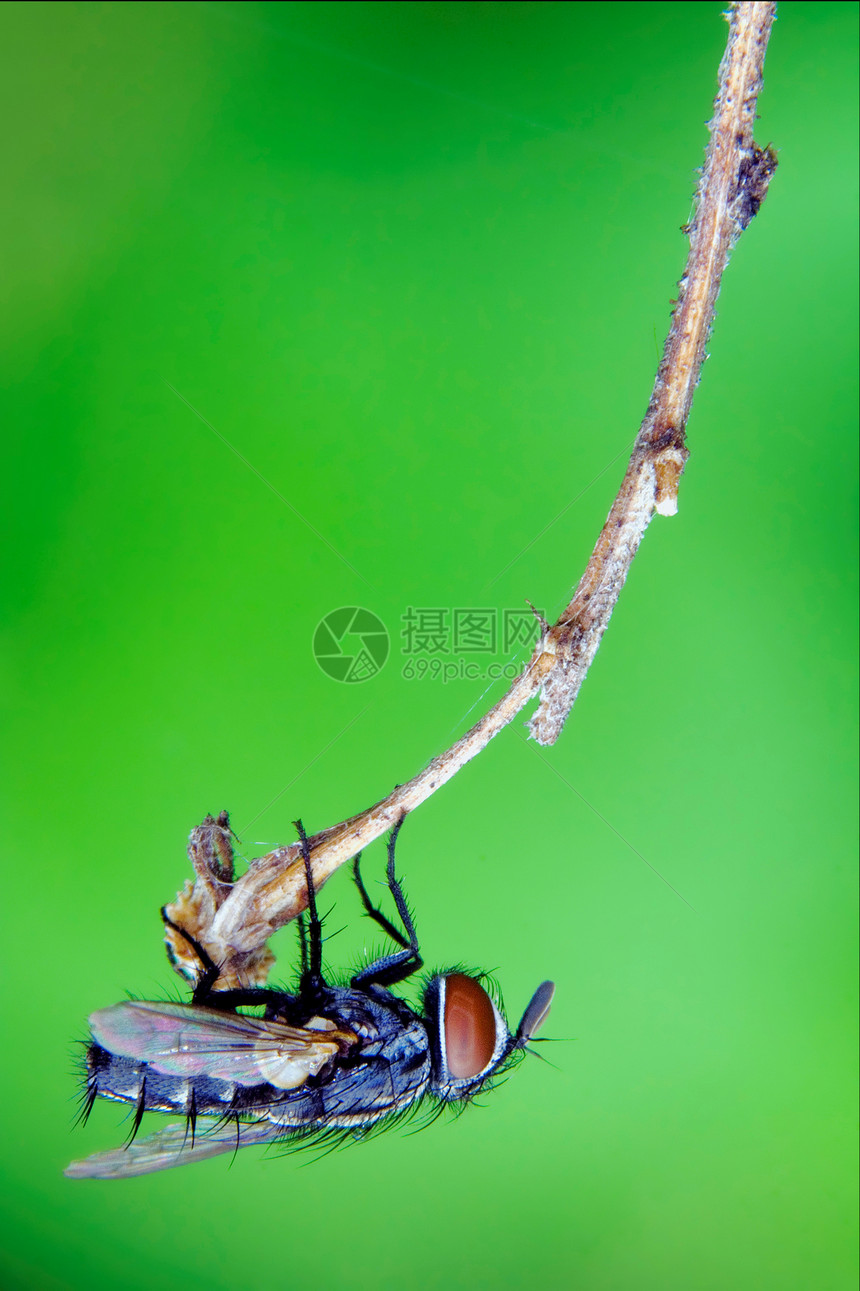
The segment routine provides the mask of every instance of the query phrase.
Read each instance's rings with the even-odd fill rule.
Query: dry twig
[[[777,163],[772,149],[756,147],[753,131],[764,58],[776,7],[774,3],[736,3],[729,16],[730,32],[721,66],[710,140],[696,198],[696,214],[689,228],[690,252],[648,410],[640,428],[622,484],[575,594],[555,625],[545,629],[526,668],[503,697],[474,727],[416,777],[367,810],[310,838],[313,874],[320,886],[338,867],[424,801],[478,753],[538,693],[541,701],[529,725],[532,736],[544,745],[556,741],[598,647],[642,537],[653,515],[675,515],[679,480],[688,456],[684,432],[702,365],[723,272],[735,243],[760,207]],[[202,943],[223,969],[220,986],[264,983],[273,958],[266,945],[267,937],[306,908],[305,878],[298,843],[276,849],[252,863],[247,872],[234,882],[229,827],[225,812],[217,821],[210,817],[191,835],[189,852],[197,877],[167,910],[170,918]],[[194,979],[200,967],[188,944],[168,929],[168,948],[178,970]]]

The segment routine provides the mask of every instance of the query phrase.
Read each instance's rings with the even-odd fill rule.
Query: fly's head
[[[425,991],[424,1010],[431,1046],[430,1091],[444,1102],[466,1101],[474,1096],[517,1055],[522,1052],[548,1015],[555,989],[553,982],[544,982],[537,989],[524,1013],[516,1032],[512,1034],[500,1009],[478,979],[464,973],[454,971],[433,976]]]

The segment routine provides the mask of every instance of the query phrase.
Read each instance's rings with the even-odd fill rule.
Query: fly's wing
[[[314,1019],[308,1028],[296,1028],[280,1022],[177,1003],[127,1001],[96,1012],[88,1019],[96,1043],[108,1052],[141,1061],[160,1074],[183,1077],[205,1076],[230,1081],[245,1087],[267,1083],[286,1090],[299,1087],[331,1059],[357,1042],[354,1032],[338,1029],[325,1019]]]
[[[222,1124],[195,1136],[192,1142],[187,1125],[171,1125],[145,1138],[136,1140],[126,1147],[93,1154],[83,1160],[72,1162],[63,1173],[70,1178],[118,1179],[134,1177],[199,1161],[249,1146],[271,1143],[284,1133],[269,1121],[250,1124]]]

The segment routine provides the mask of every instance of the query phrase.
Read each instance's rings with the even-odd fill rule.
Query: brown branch
[[[313,874],[318,887],[342,864],[428,798],[489,743],[536,694],[540,703],[529,725],[534,738],[545,745],[556,741],[596,652],[643,535],[653,515],[675,515],[679,481],[688,456],[684,435],[694,392],[698,382],[722,276],[732,249],[762,203],[777,162],[772,148],[758,149],[752,133],[765,53],[776,8],[775,3],[739,3],[732,6],[728,44],[721,64],[709,145],[696,197],[696,215],[688,229],[690,251],[650,402],[619,491],[575,594],[555,625],[544,631],[526,668],[502,699],[468,732],[413,779],[367,810],[310,838]],[[273,958],[265,943],[271,934],[306,908],[305,878],[298,843],[279,848],[253,862],[247,872],[234,882],[228,821],[225,813],[217,821],[209,817],[191,836],[189,852],[197,877],[167,910],[168,916],[200,942],[223,968],[220,986],[264,983]],[[168,948],[177,970],[194,980],[200,963],[187,940],[168,928]]]

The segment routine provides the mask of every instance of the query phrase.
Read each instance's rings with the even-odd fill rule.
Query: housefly
[[[435,1110],[468,1102],[522,1054],[549,1011],[554,989],[550,981],[539,986],[514,1033],[510,1032],[501,1009],[476,976],[457,969],[432,975],[426,983],[420,1014],[388,989],[419,971],[422,963],[414,924],[395,872],[395,845],[402,819],[388,840],[387,880],[403,933],[369,900],[356,857],[352,871],[364,909],[398,947],[353,975],[348,986],[329,985],[322,972],[322,930],[317,911],[307,838],[299,821],[308,895],[308,923],[299,917],[301,973],[296,994],[264,988],[214,990],[219,970],[202,946],[163,916],[192,946],[202,965],[191,1003],[127,1001],[97,1011],[88,1019],[93,1037],[87,1048],[82,1115],[84,1122],[98,1097],[133,1105],[132,1135],[126,1146],[74,1162],[64,1171],[70,1178],[126,1178],[197,1161],[257,1144],[291,1145],[359,1137],[414,1110],[427,1098]],[[185,1119],[140,1140],[135,1137],[145,1110],[177,1114]],[[198,1117],[215,1118],[205,1130],[198,1126]],[[262,1015],[238,1010],[262,1005]]]

